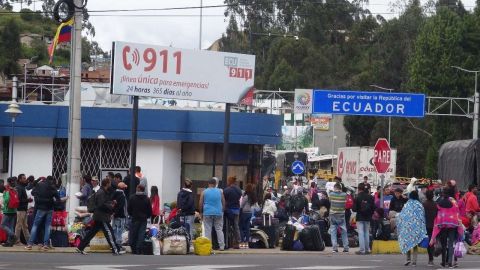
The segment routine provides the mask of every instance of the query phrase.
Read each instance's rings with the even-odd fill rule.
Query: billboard
[[[425,94],[397,93],[372,92],[356,91],[320,90],[312,90],[311,94],[302,88],[295,91],[295,102],[300,102],[295,104],[295,111],[301,113],[315,113],[330,114],[353,115],[376,116],[399,117],[424,117],[425,113]]]
[[[111,94],[153,97],[156,98],[177,99],[219,102],[226,103],[238,103],[254,85],[255,61],[255,55],[250,55],[199,50],[191,50],[160,46],[117,41],[113,42],[112,55]]]

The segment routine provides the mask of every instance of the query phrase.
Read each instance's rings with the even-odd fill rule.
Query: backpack
[[[354,204],[353,198],[351,194],[347,194],[346,196],[345,209],[351,209],[353,208],[353,204]]]
[[[9,197],[8,208],[13,209],[17,209],[19,206],[20,202],[18,194],[14,189],[10,188],[8,189],[9,195]]]
[[[388,221],[388,220],[384,218],[378,221],[378,228],[375,237],[376,240],[382,240],[386,241],[391,239],[391,230],[390,221]]]
[[[291,212],[302,212],[305,206],[305,198],[302,194],[298,194],[293,196],[290,198],[290,204]]]
[[[96,202],[95,197],[96,193],[94,193],[90,195],[87,200],[87,209],[89,213],[94,213],[96,208]]]

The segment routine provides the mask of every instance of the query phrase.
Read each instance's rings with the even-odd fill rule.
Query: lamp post
[[[450,66],[453,68],[469,73],[474,73],[475,75],[475,83],[474,102],[473,123],[473,136],[472,134],[473,139],[478,139],[478,129],[479,109],[479,94],[477,90],[478,80],[478,74],[480,70],[477,70],[477,71],[465,69],[461,67],[455,66]]]
[[[17,77],[13,77],[12,94],[12,100],[10,104],[9,105],[7,110],[5,110],[5,113],[9,114],[12,120],[12,131],[11,142],[11,146],[10,171],[10,177],[14,176],[13,175],[13,166],[14,148],[15,126],[15,120],[18,115],[22,114],[20,107],[17,103]]]
[[[102,156],[103,158],[102,151],[102,141],[106,139],[106,137],[102,134],[101,134],[97,136],[97,138],[99,141],[100,158],[99,159],[99,169],[100,177],[102,180]]]
[[[391,118],[389,115],[388,122],[388,141],[391,147]],[[389,91],[390,93],[395,89],[387,88],[373,84],[369,86],[379,89]]]

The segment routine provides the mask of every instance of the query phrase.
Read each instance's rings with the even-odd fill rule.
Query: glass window
[[[184,164],[183,169],[184,169],[183,174],[183,176],[192,180],[207,180],[211,178],[212,176],[213,166],[211,165],[206,165],[188,164]]]

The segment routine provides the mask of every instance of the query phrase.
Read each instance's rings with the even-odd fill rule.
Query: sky
[[[108,12],[104,14],[130,15],[135,14],[163,15],[165,16],[134,17],[117,16],[113,17],[103,16],[91,16],[90,20],[95,28],[96,34],[93,40],[97,41],[102,49],[108,51],[111,47],[112,41],[127,41],[191,49],[199,49],[199,9],[191,9],[190,10],[160,11],[120,12]],[[92,11],[97,10],[128,9],[185,7],[200,6],[200,0],[89,0],[87,8]],[[203,15],[202,38],[201,45],[202,49],[207,48],[224,33],[228,22],[224,16],[225,7],[203,9]],[[388,19],[397,15],[398,9],[392,13],[392,2],[398,1],[378,0],[371,0],[365,7],[375,14],[381,14]],[[203,6],[224,4],[222,0],[203,0]],[[474,7],[475,0],[463,0],[465,7],[470,10]],[[38,0],[36,8],[41,8]],[[16,4],[16,9],[20,8]]]

